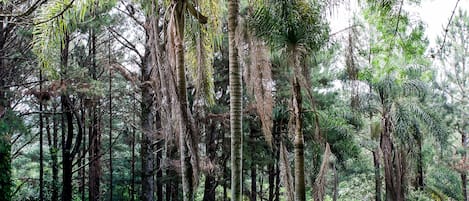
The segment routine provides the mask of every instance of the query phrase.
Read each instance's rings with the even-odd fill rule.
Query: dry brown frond
[[[250,33],[244,25],[238,30],[237,37],[240,60],[241,65],[244,69],[244,80],[248,94],[254,97],[254,101],[257,113],[259,115],[262,125],[262,129],[265,139],[271,148],[273,139],[272,134],[273,121],[272,116],[274,103],[272,91],[273,86],[272,71],[272,66],[269,55],[268,48],[265,43],[259,39],[254,37],[252,33]],[[240,25],[244,22],[241,19]]]
[[[314,196],[315,201],[324,201],[325,191],[326,177],[327,171],[329,167],[329,161],[331,153],[330,147],[328,143],[326,143],[326,148],[323,157],[320,169],[318,174],[317,175],[314,185]]]

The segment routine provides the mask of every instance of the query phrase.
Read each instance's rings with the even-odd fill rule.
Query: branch
[[[68,4],[67,4],[65,8],[60,12],[52,17],[46,20],[40,21],[33,24],[34,26],[45,23],[49,22],[61,16],[70,8],[71,8],[75,0],[73,0]]]
[[[136,18],[129,9],[131,9],[127,6],[126,6],[124,1],[123,0],[119,1],[124,5],[126,10],[128,11],[126,12],[118,7],[116,7],[117,10],[123,13],[131,18],[139,25],[143,28],[145,28],[144,23],[143,23]]]
[[[208,17],[207,17],[203,15],[197,10],[194,7],[191,3],[188,3],[187,6],[187,8],[190,14],[194,16],[201,24],[206,24],[208,21]]]
[[[439,51],[440,55],[443,51],[443,49],[446,41],[448,30],[449,27],[451,23],[454,16],[456,10],[460,1],[461,0],[457,0],[457,1],[452,11],[452,13],[449,20],[447,25],[444,31],[445,31],[444,38],[443,36],[443,41]]]
[[[141,60],[143,60],[143,57],[141,53],[136,49],[135,45],[131,43],[128,39],[124,37],[111,27],[108,27],[108,29],[113,36],[120,44],[129,49],[133,51],[138,55]]]
[[[0,13],[0,17],[12,17],[14,18],[19,17],[28,16],[38,8],[38,7],[48,1],[46,0],[37,0],[32,6],[28,8],[25,12],[17,14],[10,13],[8,14]]]

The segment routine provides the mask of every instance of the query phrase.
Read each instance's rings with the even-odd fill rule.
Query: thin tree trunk
[[[85,193],[86,181],[86,157],[87,153],[86,146],[86,127],[87,129],[86,120],[86,109],[85,104],[82,104],[81,113],[83,125],[83,134],[82,151],[81,164],[79,161],[78,165],[79,163],[81,167],[80,173],[81,171],[81,185],[79,190],[81,195],[81,199],[84,200],[85,200],[86,192]]]
[[[74,135],[73,117],[74,109],[71,101],[69,96],[66,92],[61,95],[62,115],[62,161],[63,175],[62,173],[63,180],[62,201],[71,201],[73,189],[72,188],[72,174],[73,162],[75,155],[79,149],[81,145],[82,135],[81,120],[76,116],[77,123],[79,124],[78,129],[78,134],[75,141],[76,142],[74,147],[72,147]],[[64,41],[61,50],[61,67],[64,76],[66,74],[66,70],[68,63],[68,55],[70,38],[68,33],[65,33],[64,37]],[[63,83],[63,76],[61,82]]]
[[[174,16],[175,36],[174,44],[175,52],[175,62],[177,73],[177,85],[179,108],[178,107],[179,119],[179,146],[181,169],[181,174],[183,194],[183,201],[190,201],[194,200],[194,188],[195,180],[194,175],[195,167],[191,163],[191,157],[196,157],[190,155],[195,153],[191,153],[192,141],[194,134],[190,126],[187,96],[185,63],[184,52],[184,38],[185,16],[185,11],[187,4],[186,0],[175,0],[173,3],[174,9],[173,18]]]
[[[132,127],[132,131],[131,150],[131,156],[132,154],[131,163],[131,189],[130,191],[131,201],[135,201],[135,158],[135,151],[136,133],[136,129],[133,125]],[[134,112],[132,112],[132,121],[135,125],[136,123],[136,112],[135,112],[137,108],[136,107],[136,98],[134,94],[133,96],[133,101],[132,108]]]
[[[255,164],[251,164],[251,195],[250,194],[251,201],[255,201],[257,200],[257,196],[256,181],[257,177],[256,166]]]
[[[113,130],[112,123],[113,118],[112,115],[112,71],[113,70],[109,69],[109,166],[110,182],[109,186],[110,190],[109,194],[110,196],[110,200],[113,200],[113,173],[112,154],[112,139],[113,141],[112,128]]]
[[[466,201],[468,200],[467,195],[467,175],[465,173],[461,173],[461,182],[462,188],[463,200]],[[462,132],[461,133],[461,144],[464,150],[463,155],[463,161],[466,161],[466,152],[465,154],[466,148],[466,143],[467,137],[466,133]]]
[[[269,201],[273,201],[274,199],[274,191],[276,187],[275,184],[275,174],[276,172],[275,167],[275,163],[273,162],[268,165],[268,171],[269,173],[268,178],[269,186],[268,191],[269,191],[268,195],[268,199]]]
[[[280,168],[279,163],[280,153],[280,149],[277,149],[276,163],[275,167],[276,171],[275,176],[276,174],[275,185],[275,201],[280,201],[280,182],[281,184],[280,177]]]
[[[380,159],[379,148],[377,147],[373,152],[374,171],[375,175],[375,201],[381,201],[381,183],[380,166]]]
[[[418,133],[417,140],[418,151],[417,155],[417,184],[416,189],[419,190],[423,190],[424,188],[424,178],[423,161],[422,142],[422,138],[421,133]]]
[[[39,196],[39,200],[42,201],[44,200],[44,164],[43,143],[43,130],[44,125],[43,118],[43,102],[42,95],[43,91],[42,86],[42,69],[40,69],[39,72],[39,83],[40,81],[39,88],[39,93],[41,94],[38,99],[39,101],[39,151],[40,171],[39,175],[40,189]]]
[[[206,150],[207,155],[208,153],[208,158],[209,160],[214,162],[216,157],[217,144],[216,141],[217,137],[216,128],[216,123],[212,122],[209,127],[207,134],[206,143],[205,142]],[[215,177],[212,172],[208,172],[206,175],[203,201],[214,201],[216,197],[216,192],[217,182]]]
[[[229,47],[229,76],[230,98],[230,122],[231,144],[231,192],[233,201],[241,201],[242,199],[242,147],[242,75],[241,68],[239,67],[237,47],[237,43],[235,35],[238,24],[239,0],[232,0],[228,2],[228,25]]]
[[[89,145],[89,153],[91,161],[89,165],[89,199],[99,201],[97,200],[101,200],[100,195],[100,172],[101,166],[100,162],[101,152],[100,146],[101,148],[101,133],[98,110],[99,100],[96,98],[92,98],[91,110],[90,114],[92,114],[91,121],[92,122],[90,126],[91,130],[89,132],[90,136]],[[97,75],[96,50],[96,35],[94,30],[90,30],[90,40],[91,38],[89,53],[91,57],[91,64],[90,69],[91,75],[93,80],[98,80]]]
[[[50,148],[50,153],[52,161],[52,185],[51,200],[54,201],[58,201],[59,197],[59,179],[58,172],[59,174],[58,155],[58,126],[57,117],[55,114],[53,117],[53,125],[52,142],[52,146]],[[57,110],[55,106],[54,107],[53,111],[54,115]]]

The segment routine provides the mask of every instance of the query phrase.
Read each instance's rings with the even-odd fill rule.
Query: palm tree
[[[231,185],[232,200],[237,201],[241,201],[242,199],[242,157],[242,90],[241,69],[238,60],[237,42],[235,37],[238,24],[239,0],[230,0],[228,6],[228,24],[229,46],[229,74],[230,96],[230,122],[231,144]]]
[[[179,115],[179,146],[182,175],[183,200],[186,201],[194,200],[194,193],[198,180],[197,174],[198,164],[197,153],[195,149],[197,145],[195,141],[196,136],[195,125],[192,125],[187,97],[186,74],[184,50],[185,13],[188,12],[199,21],[199,23],[206,24],[208,19],[195,9],[193,3],[187,0],[173,0],[171,6],[171,15],[168,30],[168,34],[170,53],[170,63],[172,63],[177,72],[177,98],[179,106],[177,110]]]
[[[261,38],[265,39],[273,45],[284,49],[287,57],[288,65],[292,71],[291,80],[292,94],[291,105],[293,124],[291,129],[294,130],[294,152],[295,168],[294,172],[295,182],[295,201],[302,201],[306,200],[305,193],[304,150],[304,139],[302,127],[302,103],[301,86],[304,82],[304,78],[301,66],[308,51],[314,51],[319,49],[326,40],[327,30],[321,20],[320,6],[317,4],[313,4],[308,1],[297,0],[295,1],[271,1],[267,6],[259,8],[251,20],[251,24],[256,35]]]
[[[418,155],[417,158],[421,158],[421,150],[423,135],[423,127],[425,132],[433,135],[443,145],[446,140],[446,134],[440,125],[440,119],[425,106],[425,99],[428,87],[421,81],[415,79],[399,80],[392,75],[388,75],[374,83],[370,83],[373,90],[361,96],[361,109],[368,114],[378,115],[381,119],[380,127],[378,128],[380,135],[380,146],[382,153],[384,167],[386,196],[386,201],[400,201],[405,200],[405,193],[406,185],[405,180],[407,169],[407,159],[409,151],[412,150]],[[415,148],[415,144],[420,145]]]

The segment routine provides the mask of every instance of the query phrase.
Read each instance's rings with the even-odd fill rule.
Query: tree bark
[[[231,192],[233,201],[241,201],[242,199],[242,146],[242,74],[238,59],[237,43],[235,35],[238,24],[239,0],[232,0],[228,2],[228,26],[229,48],[229,76],[230,98],[230,122],[231,144]]]
[[[135,152],[136,133],[136,129],[133,125],[132,127],[132,131],[131,150],[131,156],[132,154],[131,163],[131,180],[130,195],[130,199],[131,201],[135,201],[135,191],[136,193],[135,184],[135,157],[136,159]],[[136,98],[134,94],[133,96],[133,102],[132,107],[134,112],[132,112],[132,121],[135,125],[136,123],[136,118],[135,111],[137,111],[136,104]]]
[[[110,179],[109,190],[110,200],[112,201],[113,199],[113,168],[112,159],[113,161],[112,154],[112,145],[113,137],[112,132],[113,128],[112,123],[113,125],[112,119],[113,121],[112,106],[112,69],[109,69],[109,177],[110,175],[109,181]]]
[[[461,182],[462,188],[463,200],[466,201],[468,200],[467,195],[467,175],[465,173],[461,173]],[[461,144],[464,150],[463,155],[463,161],[466,161],[466,145],[467,137],[466,133],[462,132],[461,135]]]
[[[217,142],[216,123],[212,122],[209,127],[207,134],[206,142],[205,144],[206,148],[206,152],[208,155],[208,159],[213,162],[215,161],[216,157],[217,145],[216,140]],[[215,177],[212,172],[207,172],[205,180],[204,194],[203,201],[215,201],[216,197],[216,192],[217,182]]]
[[[153,104],[153,90],[150,84],[142,84],[141,87],[142,98],[141,105],[141,117],[142,135],[141,146],[142,168],[141,176],[142,180],[142,186],[141,201],[153,201],[154,199],[153,192],[154,194],[154,181],[153,177],[154,161],[154,153],[152,144],[154,140],[153,137],[154,126],[153,123],[154,117]],[[142,63],[141,76],[142,74],[141,81],[143,83],[147,83],[151,81],[151,74],[152,68],[148,61],[148,56]]]
[[[52,165],[51,163],[52,169],[52,185],[51,200],[53,201],[57,201],[59,198],[59,175],[58,154],[58,124],[56,115],[54,115],[52,121],[52,138],[50,143],[49,144],[49,149],[51,157]],[[55,114],[56,110],[56,108],[54,105],[53,112]]]
[[[373,152],[374,171],[375,175],[375,201],[381,201],[381,183],[380,166],[380,159],[379,148],[376,148]]]
[[[73,160],[81,145],[82,138],[82,134],[81,119],[77,116],[72,104],[72,101],[66,91],[60,95],[62,110],[62,161],[63,175],[62,173],[63,180],[62,201],[71,201],[73,189],[72,188],[72,176]],[[68,63],[68,58],[69,46],[70,38],[68,33],[64,33],[64,38],[61,49],[61,66],[63,74],[61,75],[65,76]],[[74,132],[73,118],[74,114],[76,118],[78,126],[78,132],[76,136],[75,142],[75,146],[73,146]],[[61,82],[65,85],[64,81],[62,76]]]
[[[91,123],[89,129],[89,155],[90,159],[89,168],[89,200],[101,200],[100,195],[100,188],[101,166],[100,162],[101,152],[101,131],[100,127],[98,107],[100,103],[99,99],[92,97],[91,102],[89,110]],[[90,30],[90,44],[89,55],[91,59],[90,73],[93,80],[98,80],[97,70],[96,55],[96,35],[93,30]]]
[[[274,199],[274,191],[276,186],[275,185],[275,174],[276,172],[275,167],[275,163],[270,163],[268,166],[268,179],[269,185],[268,192],[268,199],[269,201],[273,201]]]
[[[43,143],[43,132],[44,128],[43,111],[43,100],[41,95],[38,99],[39,103],[39,153],[39,159],[40,163],[39,178],[40,185],[39,196],[39,200],[42,201],[44,200],[44,164]],[[42,86],[42,69],[40,69],[39,72],[39,83],[40,81],[39,87],[39,91],[42,95],[43,91]]]
[[[384,169],[385,175],[386,197],[386,201],[404,201],[405,199],[404,183],[405,167],[405,159],[402,150],[399,150],[394,147],[391,137],[391,121],[389,118],[389,114],[385,112],[383,120],[384,122],[380,143],[380,147],[383,153]]]
[[[292,87],[293,95],[293,101],[292,99],[293,107],[293,113],[295,121],[295,133],[294,146],[295,168],[295,201],[306,201],[305,192],[305,188],[304,157],[304,142],[302,130],[301,109],[302,100],[301,97],[300,85],[298,81],[296,75],[293,79]]]

